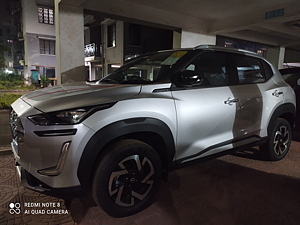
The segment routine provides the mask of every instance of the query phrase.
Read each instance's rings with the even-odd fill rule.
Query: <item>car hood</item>
[[[140,85],[109,84],[101,83],[92,85],[84,82],[77,82],[74,83],[59,85],[53,87],[41,89],[31,92],[22,96],[21,99],[33,107],[43,112],[50,112],[86,106],[90,106],[114,102],[131,97],[138,94],[141,89]]]

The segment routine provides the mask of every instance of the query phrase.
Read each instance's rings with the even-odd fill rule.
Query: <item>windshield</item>
[[[163,75],[167,73],[178,60],[188,52],[186,51],[169,51],[167,52],[161,52],[155,53],[145,56],[140,57],[132,60],[114,72],[110,74],[103,78],[100,82],[115,83],[138,83],[136,84],[153,83],[159,81],[163,76]]]

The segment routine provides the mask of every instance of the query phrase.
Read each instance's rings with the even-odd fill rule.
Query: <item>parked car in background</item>
[[[293,68],[289,68],[281,69],[279,70],[282,75],[283,79],[292,87],[296,95],[296,115],[295,128],[296,130],[300,130],[300,67],[295,67]]]
[[[206,45],[193,48],[154,52],[132,59],[113,73],[96,82],[84,82],[65,84],[39,90],[26,94],[12,104],[10,121],[13,135],[12,147],[17,166],[23,185],[39,191],[64,188],[79,187],[91,191],[94,199],[108,214],[118,217],[131,215],[144,209],[151,204],[159,188],[161,179],[166,178],[169,171],[187,162],[219,156],[237,148],[248,146],[259,146],[267,160],[281,160],[289,151],[295,117],[295,96],[291,87],[285,82],[277,69],[265,59],[252,52]]]

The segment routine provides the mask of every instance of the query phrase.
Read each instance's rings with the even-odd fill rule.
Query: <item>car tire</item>
[[[122,217],[131,215],[141,211],[151,205],[158,190],[160,185],[162,173],[162,167],[160,158],[156,151],[152,147],[145,143],[137,140],[129,139],[118,141],[110,147],[107,154],[102,159],[95,173],[92,186],[92,193],[94,201],[99,205],[100,205],[105,212],[114,217]]]
[[[264,158],[267,160],[273,161],[277,161],[283,159],[286,155],[287,154],[291,144],[292,136],[292,131],[291,126],[287,120],[282,118],[278,118],[275,122],[272,129],[267,142],[259,148],[263,151]]]

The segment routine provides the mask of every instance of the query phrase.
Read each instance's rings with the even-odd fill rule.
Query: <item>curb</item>
[[[12,152],[12,150],[10,146],[11,145],[6,145],[8,146],[0,146],[0,151],[1,153],[6,152]]]

